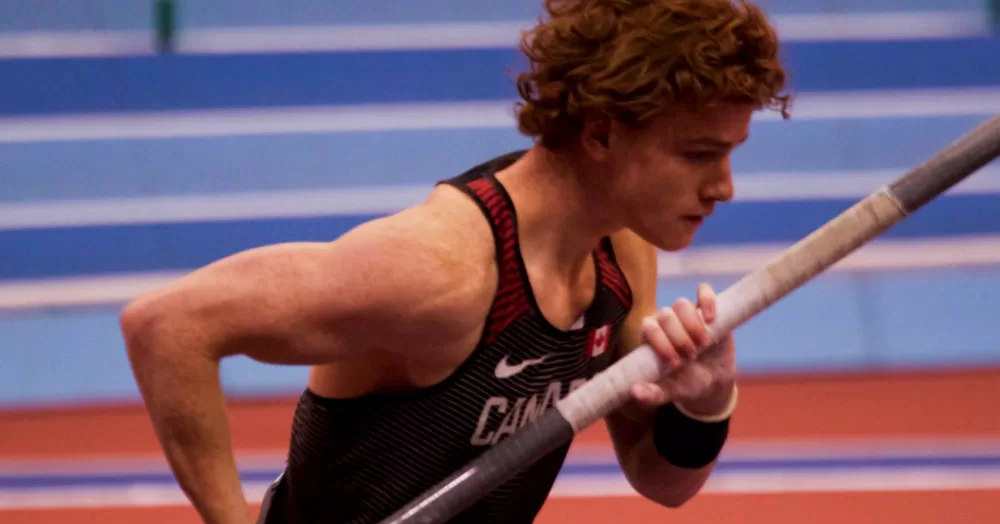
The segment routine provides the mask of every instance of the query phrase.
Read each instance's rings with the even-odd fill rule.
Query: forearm
[[[177,481],[205,522],[211,524],[248,523],[250,519],[232,448],[223,392],[220,383],[218,362],[198,352],[169,347],[170,341],[147,334],[126,331],[127,348],[134,374],[156,434]]]
[[[714,461],[702,467],[696,468],[676,466],[667,461],[657,449],[653,439],[652,414],[647,415],[646,420],[637,421],[621,413],[616,413],[608,417],[608,427],[616,444],[617,452],[623,469],[632,487],[643,496],[667,507],[679,507],[696,494],[703,486],[714,468]]]
[[[632,486],[642,495],[668,507],[680,506],[700,491],[713,471],[717,457],[728,437],[728,422],[736,401],[735,385],[723,388],[705,398],[706,402],[699,406],[684,406],[679,410],[673,405],[652,409],[631,402],[608,418],[608,426],[615,443],[620,462]],[[709,408],[709,411],[698,411],[702,408]],[[691,417],[711,421],[706,422]]]

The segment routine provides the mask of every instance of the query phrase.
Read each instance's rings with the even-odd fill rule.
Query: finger
[[[684,298],[680,298],[675,303],[673,309],[677,317],[686,333],[695,344],[695,353],[707,347],[711,344],[711,337],[702,315],[692,302]]]
[[[642,321],[641,330],[646,341],[653,349],[667,360],[671,367],[675,367],[679,366],[681,362],[669,339],[656,318],[652,317],[647,317]]]
[[[693,359],[697,357],[698,347],[687,331],[685,325],[680,318],[676,310],[672,308],[664,308],[657,317],[658,322],[672,345],[675,352],[686,359]],[[684,315],[697,318],[697,316],[692,307],[691,311],[686,311]]]
[[[716,294],[710,285],[706,283],[703,283],[698,286],[697,294],[698,300],[698,307],[702,312],[705,323],[713,323],[716,317]]]
[[[632,397],[640,404],[651,408],[657,407],[665,403],[669,397],[666,392],[661,387],[651,383],[641,383],[632,387],[631,392]]]

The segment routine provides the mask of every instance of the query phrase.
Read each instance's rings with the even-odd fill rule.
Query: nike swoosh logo
[[[497,365],[495,371],[495,376],[499,379],[506,379],[514,376],[520,373],[527,368],[542,363],[548,357],[547,355],[537,359],[528,359],[523,361],[518,364],[512,365],[508,363],[508,356],[505,356]]]

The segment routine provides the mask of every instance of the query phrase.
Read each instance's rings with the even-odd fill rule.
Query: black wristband
[[[704,422],[692,419],[680,412],[672,402],[659,408],[656,413],[653,425],[653,442],[658,452],[666,461],[675,466],[687,469],[697,469],[708,465],[718,457],[727,439],[729,430],[729,418],[719,422]]]

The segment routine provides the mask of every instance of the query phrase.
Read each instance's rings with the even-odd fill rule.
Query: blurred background
[[[231,253],[273,242],[332,239],[358,224],[420,201],[436,180],[459,174],[484,159],[531,145],[513,126],[514,76],[525,64],[516,47],[518,35],[541,14],[541,0],[336,0],[332,2],[249,0],[9,0],[0,2],[0,443],[1,458],[36,463],[55,455],[85,456],[91,450],[67,451],[38,439],[92,442],[107,453],[118,430],[85,425],[83,418],[132,415],[147,459],[156,458],[118,330],[117,310],[130,297]],[[737,201],[718,210],[686,252],[661,256],[659,299],[665,306],[706,279],[720,290],[869,193],[913,167],[1000,110],[1000,40],[993,0],[761,0],[784,42],[782,52],[797,98],[789,121],[761,112],[752,126],[750,140],[733,156]],[[776,428],[773,434],[748,427],[736,436],[790,438],[781,431],[838,421],[810,437],[828,438],[856,418],[849,408],[872,400],[882,412],[863,415],[869,423],[909,412],[915,418],[952,415],[949,422],[927,422],[930,433],[972,431],[980,439],[1000,436],[995,408],[985,400],[1000,398],[1000,346],[994,324],[1000,313],[1000,167],[995,163],[737,331],[740,369],[758,395],[747,400]],[[270,430],[249,424],[244,430],[278,435],[256,447],[280,456],[291,403],[305,385],[306,368],[266,366],[234,358],[223,365],[223,382],[230,399],[281,406]],[[51,507],[51,503],[25,504],[28,487],[45,486],[9,468],[0,481],[0,508]],[[788,399],[834,397],[855,394],[831,414],[800,420]],[[979,474],[1000,464],[1000,454],[977,450]],[[937,404],[906,406],[905,401],[941,397],[952,403],[942,415]],[[843,384],[822,393],[793,389],[805,383]],[[7,515],[39,523],[42,511]]]

